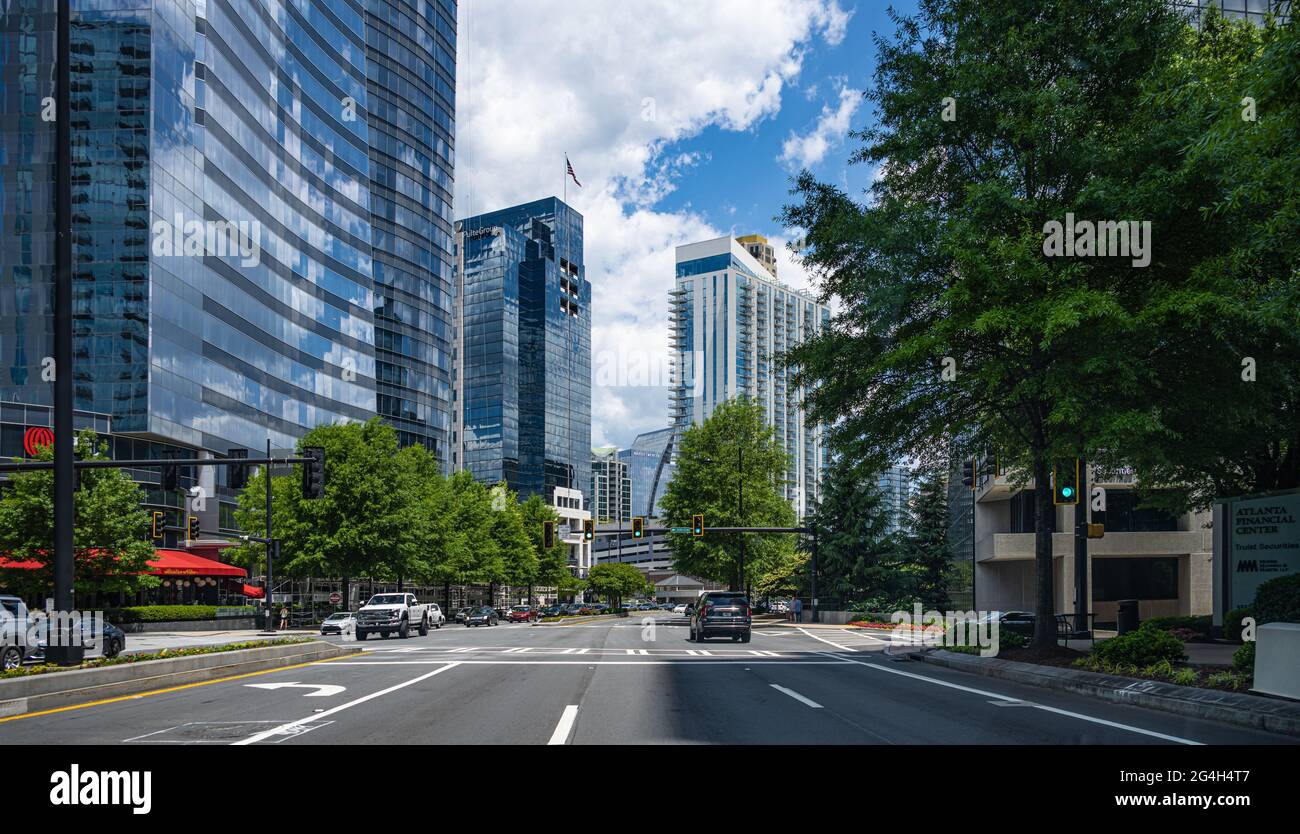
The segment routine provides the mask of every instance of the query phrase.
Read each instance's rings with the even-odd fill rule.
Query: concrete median
[[[96,668],[43,673],[0,680],[0,718],[82,704],[190,684],[335,658],[359,653],[362,648],[355,646],[338,646],[321,640],[171,658],[122,663]]]

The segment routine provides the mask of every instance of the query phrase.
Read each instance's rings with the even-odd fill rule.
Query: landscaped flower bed
[[[85,661],[77,666],[61,666],[53,664],[44,664],[21,667],[17,669],[0,672],[0,679],[3,679],[77,669],[90,669],[153,660],[168,659],[275,646],[311,642],[315,638],[296,637],[262,641],[251,641],[219,645],[172,649],[164,649],[157,652],[145,654],[122,654],[112,658],[97,658]]]

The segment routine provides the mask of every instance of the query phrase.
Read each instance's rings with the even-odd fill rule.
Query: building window
[[[1010,533],[1035,533],[1035,490],[1022,490],[1010,499]],[[1055,506],[1048,514],[1048,531],[1055,532]]]
[[[1093,597],[1095,601],[1109,602],[1125,599],[1148,600],[1169,600],[1178,598],[1178,557],[1155,557],[1151,558],[1109,558],[1093,560]]]
[[[1108,532],[1165,532],[1178,530],[1178,517],[1160,509],[1139,507],[1140,501],[1139,496],[1131,490],[1108,490],[1104,518],[1105,527]]]

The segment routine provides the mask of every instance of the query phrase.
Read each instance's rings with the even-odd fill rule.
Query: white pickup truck
[[[370,633],[376,633],[385,638],[394,633],[400,638],[408,638],[412,627],[417,628],[421,636],[427,635],[430,627],[440,628],[442,617],[436,606],[419,603],[413,593],[386,593],[372,596],[368,602],[357,611],[355,633],[356,640],[363,641]]]

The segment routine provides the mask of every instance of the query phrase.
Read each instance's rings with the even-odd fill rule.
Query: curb
[[[360,653],[360,647],[344,647],[321,641],[119,664],[93,669],[78,669],[0,680],[0,718],[4,718],[184,685],[335,658]]]
[[[1300,703],[1255,695],[1183,686],[1168,683],[992,658],[978,658],[942,650],[919,653],[915,659],[965,672],[1094,697],[1110,702],[1140,706],[1182,716],[1227,723],[1245,727],[1300,737]]]

